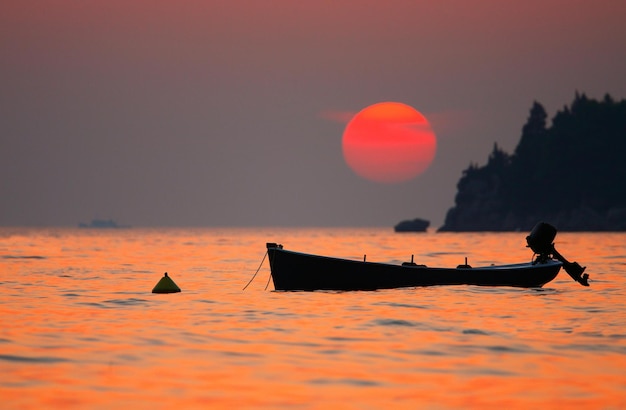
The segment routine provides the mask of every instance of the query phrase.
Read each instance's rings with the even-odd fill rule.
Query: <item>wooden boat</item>
[[[335,290],[345,291],[386,289],[408,287],[452,285],[504,286],[530,288],[541,287],[555,278],[563,265],[573,279],[586,286],[588,275],[582,275],[583,269],[576,263],[568,262],[554,249],[552,231],[546,233],[546,229],[555,229],[549,225],[541,229],[533,236],[534,230],[527,238],[529,245],[538,255],[534,262],[480,267],[471,267],[466,263],[455,268],[438,268],[407,262],[400,265],[338,258],[301,253],[283,249],[283,245],[268,243],[267,248],[273,282],[276,290],[294,291]],[[554,253],[558,260],[551,258]]]
[[[550,259],[542,262],[480,267],[471,267],[464,265],[454,268],[438,268],[408,263],[400,265],[344,259],[307,254],[285,250],[279,245],[269,243],[268,250],[272,279],[276,290],[370,290],[407,287],[449,285],[509,286],[518,287],[541,287],[555,278],[563,263]]]

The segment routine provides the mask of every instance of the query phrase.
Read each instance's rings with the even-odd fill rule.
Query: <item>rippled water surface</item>
[[[436,234],[397,234],[385,229],[128,229],[113,230],[1,228],[0,235],[0,394],[3,408],[325,408],[581,408],[626,408],[626,234],[558,233],[556,248],[568,258],[587,266],[591,287],[583,288],[563,272],[543,289],[488,288],[465,286],[414,288],[368,292],[273,292],[267,259],[248,288],[243,290],[264,257],[266,242],[281,242],[287,249],[349,258],[398,263],[411,259],[429,266],[455,266],[465,261],[474,266],[529,261],[533,255],[525,246],[526,233]],[[152,289],[166,271],[183,291],[177,294],[151,294]]]

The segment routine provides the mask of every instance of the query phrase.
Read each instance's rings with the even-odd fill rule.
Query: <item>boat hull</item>
[[[295,252],[276,247],[267,247],[273,283],[276,290],[297,291],[332,290],[348,291],[357,290],[369,290],[411,287],[450,285],[503,286],[531,288],[541,287],[555,278],[563,263],[552,259],[539,263],[528,263],[482,267],[432,268],[419,265],[399,265],[342,259]]]

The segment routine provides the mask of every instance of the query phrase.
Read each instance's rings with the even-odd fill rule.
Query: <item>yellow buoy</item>
[[[156,285],[153,289],[151,293],[172,293],[181,292],[181,290],[168,275],[166,271],[164,276]]]

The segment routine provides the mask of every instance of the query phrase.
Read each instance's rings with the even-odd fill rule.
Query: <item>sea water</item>
[[[525,246],[525,233],[441,233],[397,234],[389,229],[295,229],[28,229],[0,228],[0,408],[150,408],[372,408],[625,408],[626,400],[626,233],[558,233],[555,246],[564,256],[587,267],[591,286],[586,288],[573,281],[565,272],[541,289],[448,286],[359,292],[273,292],[267,259],[245,291],[265,255],[265,242],[281,242],[286,249],[353,259],[397,263],[412,260],[430,266],[455,266],[466,261],[473,266],[530,261],[533,253]],[[183,291],[175,294],[150,293],[165,271]]]

